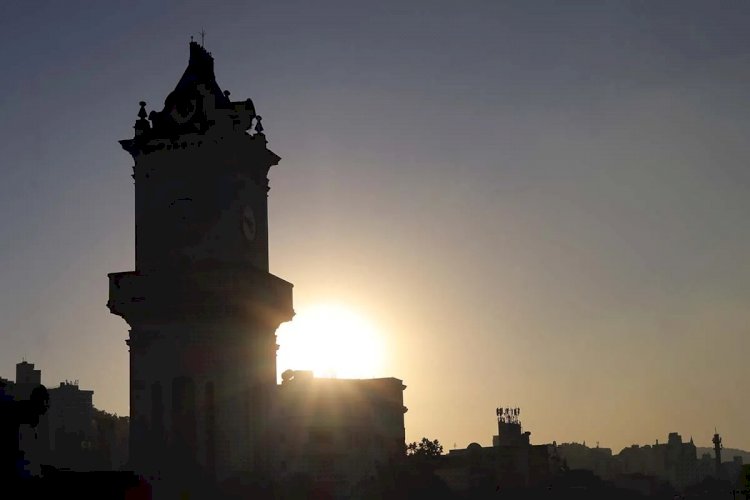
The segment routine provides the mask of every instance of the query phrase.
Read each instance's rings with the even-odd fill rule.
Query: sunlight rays
[[[357,378],[374,377],[381,368],[383,352],[382,337],[372,324],[361,315],[345,305],[332,303],[324,303],[305,308],[298,312],[293,321],[283,324],[277,331],[279,348],[277,360],[278,374],[287,369],[300,370],[312,370],[317,377]]]

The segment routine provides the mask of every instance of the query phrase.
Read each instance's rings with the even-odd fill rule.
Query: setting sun
[[[298,311],[293,321],[283,324],[277,331],[279,348],[277,360],[278,374],[288,369],[299,370],[312,370],[317,377],[362,378],[373,377],[381,367],[382,359],[382,339],[376,329],[362,316],[346,306],[333,304],[320,304]]]

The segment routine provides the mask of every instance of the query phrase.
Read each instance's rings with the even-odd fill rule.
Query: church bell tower
[[[276,383],[276,328],[293,317],[292,285],[269,273],[268,244],[268,171],[281,159],[268,148],[261,122],[250,99],[233,102],[215,81],[213,57],[201,44],[190,41],[190,62],[174,90],[167,96],[162,111],[146,112],[146,103],[141,102],[133,138],[119,142],[134,159],[133,174],[135,189],[135,271],[111,273],[108,309],[129,323],[130,391],[130,467],[141,473],[165,474],[172,467],[182,475],[194,471],[216,481],[241,473],[262,471],[266,466],[268,411]]]

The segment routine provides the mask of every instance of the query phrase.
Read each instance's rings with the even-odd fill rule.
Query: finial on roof
[[[146,103],[147,102],[141,101],[139,102],[140,108],[138,115],[139,119],[136,122],[134,127],[136,137],[141,136],[145,132],[150,129],[150,125],[147,119],[148,115],[145,109]]]
[[[255,130],[258,134],[262,134],[264,129],[261,123],[262,118],[259,114],[257,117],[256,115],[256,121]]]
[[[206,32],[202,29],[200,33],[201,37],[201,44],[202,48],[204,45],[205,33]]]

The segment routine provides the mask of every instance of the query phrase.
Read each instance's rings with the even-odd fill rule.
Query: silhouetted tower
[[[171,464],[185,476],[193,469],[219,479],[238,473],[261,470],[265,465],[267,446],[263,443],[270,398],[276,386],[276,328],[293,317],[291,284],[269,273],[267,196],[269,169],[281,159],[267,148],[266,138],[251,100],[230,101],[228,91],[222,92],[215,80],[213,58],[200,44],[190,41],[190,63],[161,111],[148,113],[141,101],[133,139],[119,141],[134,160],[135,206],[135,271],[110,274],[109,311],[128,321],[130,365],[131,466],[138,472],[160,472]]]
[[[714,445],[715,457],[715,473],[717,479],[721,478],[722,465],[721,457],[722,441],[720,436],[716,431],[712,440]]]
[[[521,408],[497,408],[496,413],[498,424],[498,435],[493,438],[493,446],[514,446],[529,445],[530,441],[530,432],[522,432],[522,427],[520,419]]]
[[[16,364],[16,369],[15,392],[14,396],[18,399],[26,399],[30,397],[32,390],[41,384],[41,370],[35,369],[35,365],[24,360],[21,362]]]

